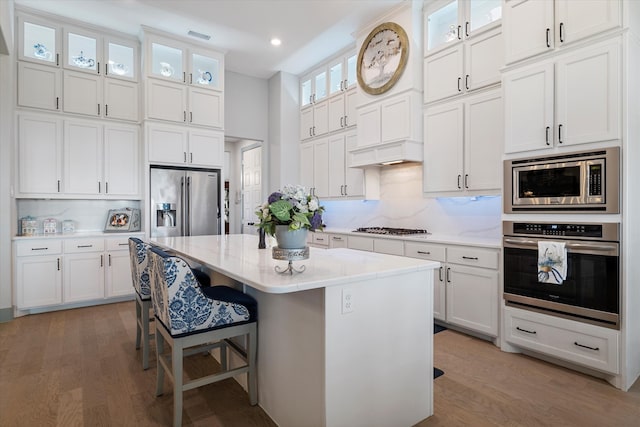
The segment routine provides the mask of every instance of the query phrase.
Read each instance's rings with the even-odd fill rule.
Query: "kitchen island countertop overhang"
[[[280,427],[412,426],[433,414],[433,270],[441,266],[438,262],[346,249],[311,249],[309,259],[295,262],[306,266],[304,273],[280,274],[274,270],[275,265],[283,266],[287,262],[271,259],[271,248],[258,249],[258,236],[246,235],[151,238],[150,243],[160,246],[216,272],[242,283],[246,292],[258,301],[258,400],[261,407]],[[244,377],[237,380],[244,385]]]

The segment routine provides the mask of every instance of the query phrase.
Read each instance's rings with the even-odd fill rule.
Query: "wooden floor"
[[[155,352],[151,351],[150,370],[142,371],[140,351],[135,351],[135,309],[133,301],[115,304],[27,316],[0,325],[0,426],[170,426],[172,419],[172,395],[167,381],[165,396],[155,398]],[[504,353],[489,343],[448,330],[435,335],[434,362],[445,374],[434,381],[435,415],[417,426],[638,426],[640,418],[640,381],[626,394],[603,381],[524,356]],[[233,379],[185,392],[183,420],[184,426],[271,426],[275,425],[259,407],[251,407],[245,392]],[[188,360],[185,370],[194,375],[215,370],[217,365],[210,356],[195,355]]]

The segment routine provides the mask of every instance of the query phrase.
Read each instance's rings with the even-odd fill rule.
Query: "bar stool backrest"
[[[132,278],[132,282],[136,291],[142,299],[149,299],[151,294],[149,269],[148,262],[148,250],[150,246],[138,238],[130,237],[129,240],[129,248]]]

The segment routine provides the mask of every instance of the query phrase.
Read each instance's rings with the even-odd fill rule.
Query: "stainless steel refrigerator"
[[[151,237],[180,236],[188,236],[220,234],[221,213],[220,208],[220,171],[207,169],[193,169],[170,167],[150,166],[150,187]]]

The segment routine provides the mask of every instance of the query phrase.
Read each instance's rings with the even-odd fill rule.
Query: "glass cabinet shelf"
[[[330,67],[329,72],[329,91],[330,95],[339,92],[343,90],[344,81],[343,76],[343,62],[339,62]]]
[[[470,31],[472,32],[501,19],[502,4],[501,0],[475,0],[470,2],[469,7],[469,13]]]
[[[427,50],[431,50],[451,42],[458,40],[458,2],[454,1],[428,15],[427,22]]]

